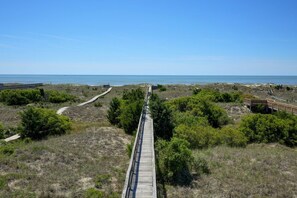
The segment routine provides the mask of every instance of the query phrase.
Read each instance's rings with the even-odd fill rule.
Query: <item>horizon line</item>
[[[193,74],[195,75],[191,74],[0,74],[1,75],[21,75],[44,76],[248,76],[263,76],[261,77],[270,76],[274,76],[293,77],[297,77],[297,74],[291,75],[285,75],[267,74],[251,74],[247,75],[237,74]]]

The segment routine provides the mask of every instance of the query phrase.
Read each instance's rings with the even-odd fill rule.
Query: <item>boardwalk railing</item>
[[[151,92],[151,88],[150,87],[146,94],[144,103],[139,121],[137,132],[135,139],[134,144],[132,151],[130,163],[127,172],[126,176],[125,183],[122,195],[122,198],[126,198],[135,197],[135,189],[137,181],[138,169],[138,168],[141,152],[142,139],[143,135],[145,120],[147,112],[148,100],[149,96]],[[155,188],[156,186],[156,181],[154,181],[154,186]],[[153,160],[155,160],[154,155],[153,153]],[[156,194],[156,190],[154,190],[154,194]],[[155,173],[155,165],[154,167],[154,173]],[[156,179],[155,175],[154,176],[154,180]]]
[[[286,111],[287,113],[291,113],[297,115],[297,106],[292,105],[284,103],[276,102],[272,100],[265,100],[245,99],[244,102],[244,104],[251,108],[252,106],[257,105],[264,105],[266,106],[273,111]]]

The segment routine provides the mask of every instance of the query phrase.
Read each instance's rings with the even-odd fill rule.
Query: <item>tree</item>
[[[111,102],[110,101],[110,106],[108,111],[107,113],[107,117],[110,123],[114,125],[118,125],[120,122],[120,121],[119,117],[121,113],[121,108],[120,110],[121,105],[120,100],[117,98],[113,98]]]

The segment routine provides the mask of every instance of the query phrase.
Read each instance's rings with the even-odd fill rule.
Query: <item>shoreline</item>
[[[40,86],[48,86],[46,85],[55,86],[59,86],[63,85],[72,86],[83,86],[98,87],[108,85],[114,87],[134,86],[142,86],[150,84],[154,85],[158,85],[158,84],[166,86],[192,86],[217,85],[239,85],[249,87],[269,86],[283,85],[284,86],[297,87],[297,82],[294,84],[287,84],[267,83],[237,83],[229,82],[231,83],[225,82],[219,82],[199,83],[151,83],[141,83],[121,84],[97,84],[77,83],[70,83],[64,82],[66,83],[41,83],[42,85]],[[24,85],[33,84],[31,83],[1,83],[0,81],[0,85],[7,86],[20,85]],[[40,83],[35,83],[38,84]]]
[[[135,85],[149,83],[147,84],[177,85],[181,84],[182,85],[202,85],[218,83],[235,84],[245,84],[249,85],[258,84],[265,85],[269,84],[278,85],[297,85],[297,76],[256,76],[224,75],[156,75],[4,75],[0,74],[0,83],[25,83],[27,84],[32,83],[55,84],[73,84],[94,86],[105,85],[118,86],[131,85]]]

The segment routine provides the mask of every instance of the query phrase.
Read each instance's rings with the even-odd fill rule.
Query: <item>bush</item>
[[[174,112],[173,117],[173,121],[175,126],[177,126],[182,124],[186,125],[190,127],[195,126],[201,126],[205,127],[210,125],[209,124],[207,118],[203,117],[196,116],[194,115],[190,112]]]
[[[225,103],[232,102],[242,102],[242,95],[240,92],[236,91],[228,93],[221,93],[217,90],[211,89],[202,89],[204,90],[199,89],[195,89],[193,92],[193,94],[202,99],[214,102],[227,102]]]
[[[173,125],[172,120],[172,113],[171,111],[157,95],[153,94],[151,98],[150,104],[150,108],[152,116],[152,117],[154,120],[154,132],[157,137],[160,137],[169,140],[172,136]]]
[[[245,134],[238,130],[230,126],[222,128],[219,132],[220,140],[222,144],[225,144],[232,147],[245,147],[247,143],[248,139],[245,135]]]
[[[24,90],[5,90],[0,92],[0,102],[4,102],[8,105],[26,105],[26,104],[39,102],[43,100],[47,101],[54,103],[59,103],[69,101],[75,101],[76,97],[63,92],[54,91],[54,90],[44,92],[44,90],[42,89],[28,89]]]
[[[176,137],[187,140],[190,144],[188,145],[193,149],[202,148],[206,148],[212,146],[220,144],[220,140],[218,132],[213,128],[212,127],[192,126],[192,127],[182,124],[175,128],[174,138],[175,137]]]
[[[203,100],[200,103],[200,110],[206,118],[207,118],[210,125],[216,128],[220,127],[229,123],[230,119],[229,119],[225,110],[218,106],[210,102]]]
[[[31,102],[22,94],[21,90],[5,90],[0,92],[1,93],[0,97],[0,101],[6,103],[8,105],[25,105]]]
[[[52,110],[33,107],[29,107],[29,108],[22,112],[21,115],[21,136],[24,137],[28,137],[34,139],[40,139],[45,137],[49,135],[60,135],[66,133],[70,128],[70,123],[69,119],[65,116],[61,115],[57,115],[55,111]]]
[[[167,87],[162,86],[164,85],[158,84],[157,87],[161,92],[164,91],[168,90],[165,88]]]
[[[226,111],[217,105],[203,98],[195,97],[184,97],[172,100],[173,101],[166,102],[173,111],[186,112],[191,112],[194,116],[199,117],[205,117],[208,121],[210,125],[216,128],[220,127],[229,123],[230,120],[227,115]]]
[[[174,138],[175,137],[181,138],[186,140],[190,143],[190,147],[194,149],[208,148],[216,145],[225,144],[229,146],[238,147],[242,147],[246,146],[247,141],[247,137],[241,132],[236,129],[229,127],[225,127],[221,129],[215,129],[209,126],[202,126],[196,125],[190,126],[183,124],[182,124],[175,128]]]
[[[125,106],[124,104],[121,110],[120,121],[121,127],[123,127],[124,131],[129,134],[133,134],[133,132],[137,129],[140,117],[142,111],[143,101],[138,100],[128,104],[126,102]]]
[[[137,89],[133,89],[129,91],[128,90],[124,90],[122,98],[124,100],[132,102],[139,100],[144,100],[145,93],[139,88]]]
[[[190,172],[190,167],[193,160],[192,153],[189,147],[189,143],[185,140],[173,137],[170,142],[163,140],[159,140],[156,142],[157,158],[160,173],[165,181],[176,184],[186,185],[190,183],[192,179]]]
[[[256,142],[260,143],[260,142],[264,143],[277,142],[281,144],[285,144],[289,146],[297,146],[297,121],[296,116],[290,115],[286,113],[279,113],[274,115],[267,114],[259,114],[249,115],[245,117],[241,122],[240,126],[240,130],[248,137],[248,142]]]
[[[107,113],[107,117],[110,123],[114,125],[116,125],[120,123],[120,119],[119,117],[121,113],[121,111],[120,106],[121,108],[120,100],[117,98],[113,98],[111,102],[110,101],[110,106],[108,111]]]
[[[121,102],[118,98],[113,98],[110,104],[110,108],[109,108],[107,117],[110,123],[114,125],[117,125],[123,128],[126,133],[131,134],[137,129],[144,102],[144,93],[140,88],[135,90],[133,89],[130,91],[124,90],[124,91]]]
[[[47,91],[46,93],[48,96],[48,101],[52,103],[62,103],[70,101],[74,102],[76,101],[76,97],[72,95],[66,93],[53,90],[49,90],[51,91]]]

